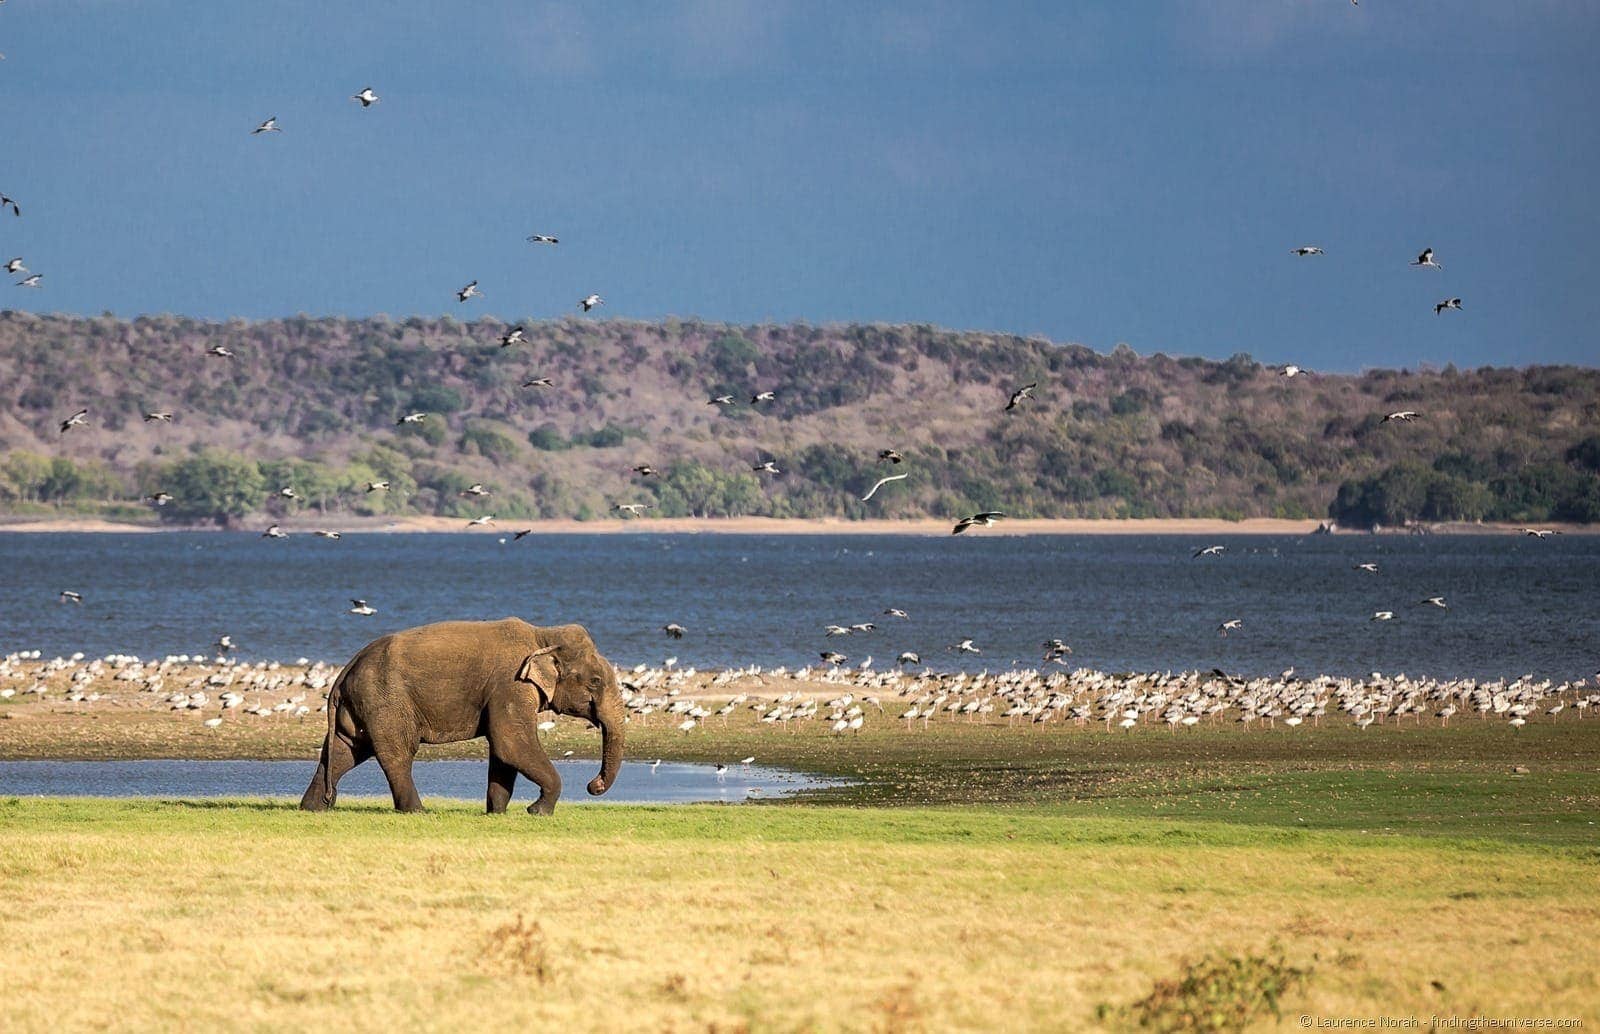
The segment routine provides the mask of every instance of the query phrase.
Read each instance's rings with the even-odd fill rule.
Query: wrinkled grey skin
[[[412,762],[421,743],[447,743],[486,737],[489,745],[487,812],[504,813],[518,773],[540,786],[541,796],[527,809],[533,814],[550,815],[560,795],[561,782],[540,741],[536,726],[544,709],[587,720],[603,733],[601,773],[587,785],[590,794],[603,794],[614,782],[622,760],[624,707],[616,674],[582,626],[536,627],[513,617],[491,622],[443,622],[386,635],[365,646],[345,667],[328,696],[328,732],[317,768],[299,807],[317,812],[334,806],[339,779],[354,766],[376,756],[390,785],[396,811],[423,811],[411,774]]]

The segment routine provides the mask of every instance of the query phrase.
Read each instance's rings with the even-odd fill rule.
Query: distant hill
[[[182,521],[281,516],[299,511],[600,518],[617,502],[652,503],[647,515],[952,516],[994,507],[1016,516],[1336,516],[1353,523],[1464,519],[1600,521],[1600,370],[1572,367],[1402,371],[1287,377],[1240,354],[1226,361],[1092,350],[1038,339],[914,326],[727,326],[688,321],[528,321],[526,343],[499,347],[507,326],[495,320],[305,318],[217,324],[167,315],[123,321],[0,312],[0,510],[15,514],[68,510]],[[864,505],[858,498],[884,473],[909,473]],[[1034,381],[1035,397],[1006,412],[1012,390]],[[61,434],[57,424],[83,406],[89,424]],[[1381,422],[1387,411],[1419,410],[1416,422]],[[175,497],[160,509],[140,500],[159,490]],[[172,423],[143,421],[143,411],[172,411]],[[750,468],[770,458],[783,473],[775,477]],[[897,467],[876,458],[887,447],[905,456]],[[493,493],[484,499],[459,494],[476,482]],[[521,387],[533,377],[550,377],[553,388]],[[430,414],[419,424],[396,424],[408,412]],[[751,406],[752,393],[771,390],[775,400]],[[366,493],[364,483],[382,479],[391,491]],[[641,463],[660,470],[657,478],[632,473]],[[734,406],[707,404],[726,393]]]

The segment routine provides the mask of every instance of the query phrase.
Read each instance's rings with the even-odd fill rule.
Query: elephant
[[[518,773],[538,785],[541,795],[527,808],[531,814],[550,816],[560,796],[561,782],[539,739],[537,727],[542,710],[582,718],[603,732],[601,772],[586,787],[591,795],[603,795],[616,781],[623,754],[624,701],[614,667],[598,652],[587,630],[579,624],[539,628],[514,617],[497,621],[432,623],[383,636],[364,646],[341,671],[328,696],[328,729],[317,767],[300,803],[301,810],[321,811],[334,806],[339,779],[353,767],[375,756],[387,777],[397,812],[423,811],[410,771],[420,743],[452,743],[486,736],[489,748],[487,813],[504,814]]]

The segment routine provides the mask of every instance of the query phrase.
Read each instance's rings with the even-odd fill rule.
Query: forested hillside
[[[294,319],[216,324],[165,315],[124,321],[0,313],[0,510],[10,513],[95,512],[186,522],[314,514],[406,513],[601,518],[623,501],[654,504],[644,515],[955,516],[991,507],[1021,516],[1336,516],[1348,523],[1465,519],[1600,521],[1600,370],[1568,367],[1283,375],[1240,354],[1224,362],[1091,349],[1034,339],[915,326],[724,326],[677,320],[649,324],[575,319],[526,323],[526,340],[502,348],[507,325],[495,321]],[[864,504],[858,498],[885,473],[909,473]],[[1006,410],[1013,390],[1036,381],[1034,397]],[[1418,420],[1381,422],[1385,412],[1417,410]],[[880,449],[898,449],[905,461],[894,467],[878,459]],[[79,408],[89,409],[83,426],[57,430]],[[144,412],[171,412],[171,422],[143,420]],[[173,498],[161,507],[143,500],[162,491]],[[780,475],[751,471],[770,458]],[[366,492],[369,481],[389,481],[389,491]],[[491,495],[462,495],[475,482]],[[735,405],[707,404],[725,393]],[[522,386],[544,376],[552,387]]]

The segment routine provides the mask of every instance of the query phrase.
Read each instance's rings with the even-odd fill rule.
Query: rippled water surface
[[[1540,540],[1510,535],[1400,537],[964,536],[533,535],[512,543],[495,534],[349,534],[333,542],[302,534],[277,542],[250,533],[0,534],[0,651],[208,653],[220,634],[230,634],[243,658],[345,660],[365,642],[385,632],[439,619],[520,616],[536,623],[582,622],[613,661],[628,665],[677,656],[683,665],[804,664],[829,648],[882,668],[909,649],[937,668],[1037,664],[1041,640],[1059,637],[1074,646],[1074,663],[1114,670],[1224,667],[1238,672],[1421,673],[1441,676],[1590,675],[1600,668],[1600,537],[1569,535]],[[825,639],[824,626],[871,621],[875,632]],[[351,596],[367,599],[379,612],[371,618],[346,614]],[[1222,556],[1191,559],[1195,548],[1215,542],[1228,546]],[[670,621],[689,629],[682,641],[669,640],[659,629]],[[984,652],[962,656],[947,648],[968,637]],[[56,602],[66,587],[84,593],[82,607]],[[1224,638],[1216,626],[1232,617],[1245,626]],[[1446,597],[1448,611],[1418,605],[1434,594]],[[1378,609],[1397,612],[1394,622],[1370,621]],[[1380,564],[1376,575],[1352,569],[1366,560]],[[882,615],[888,606],[906,610],[907,620]]]
[[[316,766],[313,761],[143,761],[89,762],[38,761],[0,762],[0,795],[195,798],[224,797],[301,797]],[[583,788],[599,769],[596,761],[556,761],[563,785],[562,804],[601,801],[611,803],[681,803],[720,801],[735,802],[758,796],[768,798],[784,796],[809,788],[832,785],[832,781],[765,766],[730,764],[720,776],[710,764],[625,762],[615,786],[600,798],[590,797]],[[416,761],[413,777],[424,802],[431,798],[484,800],[487,776],[486,761]],[[375,796],[389,801],[390,793],[379,765],[370,761],[350,771],[339,783],[339,798]],[[519,778],[511,806],[526,805],[538,797],[538,787]]]

